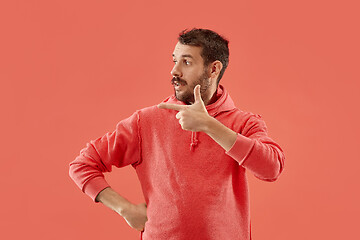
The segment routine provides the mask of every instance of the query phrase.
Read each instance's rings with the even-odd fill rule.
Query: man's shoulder
[[[150,105],[152,106],[148,106],[140,109],[136,111],[139,115],[141,117],[147,116],[155,114],[158,110],[158,109],[157,105]]]
[[[237,107],[234,108],[229,112],[237,118],[248,119],[252,118],[253,117],[257,118],[261,118],[261,115],[260,114],[252,113],[254,112],[244,110]]]
[[[238,131],[242,132],[244,128],[251,126],[255,124],[258,124],[263,122],[262,116],[259,114],[254,113],[250,111],[243,110],[236,107],[234,108],[228,112],[224,112],[223,119],[222,121],[225,123],[228,123],[229,126],[231,126]]]

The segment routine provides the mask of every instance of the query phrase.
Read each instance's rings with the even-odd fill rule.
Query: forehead
[[[198,46],[185,45],[178,42],[175,46],[173,53],[173,57],[178,57],[176,58],[190,56],[196,60],[202,60],[201,53],[202,48]]]

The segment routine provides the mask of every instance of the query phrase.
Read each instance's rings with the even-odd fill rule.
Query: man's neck
[[[205,105],[209,105],[217,101],[218,98],[217,93],[217,87],[211,98]]]

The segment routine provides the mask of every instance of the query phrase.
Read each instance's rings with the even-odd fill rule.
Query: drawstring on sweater
[[[194,151],[195,147],[198,143],[198,141],[197,137],[198,133],[196,132],[192,132],[191,139],[190,147],[190,151]]]

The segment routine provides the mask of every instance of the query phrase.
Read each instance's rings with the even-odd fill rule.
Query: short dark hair
[[[229,50],[228,45],[229,41],[215,32],[211,30],[207,29],[194,28],[190,30],[186,29],[179,33],[178,41],[182,44],[186,45],[197,46],[202,47],[201,55],[204,60],[204,66],[207,66],[214,61],[218,60],[222,63],[223,67],[219,75],[217,80],[217,84],[218,84],[224,73],[228,65],[229,59]]]

